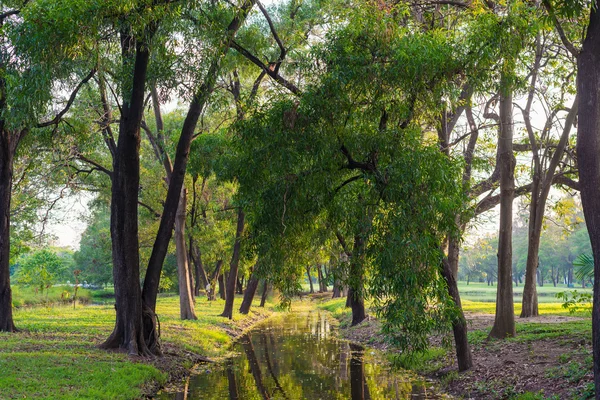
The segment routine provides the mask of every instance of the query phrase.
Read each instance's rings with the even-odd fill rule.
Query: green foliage
[[[42,249],[34,252],[22,257],[19,261],[14,276],[15,282],[24,285],[33,286],[39,288],[42,292],[54,284],[58,282],[61,277],[63,277],[67,269],[67,265],[65,264],[64,260],[55,253],[46,249]]]
[[[555,294],[557,299],[565,301],[562,305],[565,309],[569,310],[569,313],[574,314],[578,312],[588,312],[591,316],[592,306],[592,293],[578,292],[576,289],[571,291],[566,291]]]
[[[573,260],[573,265],[575,269],[574,273],[578,280],[591,280],[594,276],[594,262],[593,257],[589,254],[580,254],[574,262]]]
[[[96,208],[90,218],[89,223],[81,238],[79,250],[73,256],[77,268],[81,270],[80,280],[91,284],[102,285],[112,283],[112,253],[110,229],[110,216],[107,208],[102,206]]]

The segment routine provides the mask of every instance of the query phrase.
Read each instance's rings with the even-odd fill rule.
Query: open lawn
[[[114,325],[115,313],[112,305],[100,306],[80,306],[75,310],[70,306],[38,307],[17,309],[14,314],[16,327],[22,331],[15,334],[0,333],[0,399],[35,399],[137,399],[168,380],[167,374],[156,366],[162,362],[151,363],[133,359],[124,354],[101,350],[96,348],[110,333]],[[242,299],[236,299],[233,322],[218,316],[222,311],[225,301],[219,300],[210,303],[203,298],[197,299],[196,305],[197,321],[179,321],[179,300],[177,296],[159,298],[156,311],[160,318],[161,334],[165,353],[173,354],[187,351],[211,357],[219,357],[225,355],[234,335],[254,321],[271,313],[274,306],[269,303],[265,309],[258,308],[259,300],[255,302],[249,316],[236,313]]]
[[[464,281],[458,282],[461,299],[480,302],[496,302],[496,285],[489,286],[485,283],[475,282],[471,282],[467,285]],[[579,285],[570,289],[565,284],[560,284],[554,287],[551,282],[541,286],[537,285],[538,299],[538,303],[554,303],[558,302],[556,294],[560,292],[576,290],[579,292],[592,293],[591,287],[583,288]],[[518,303],[522,302],[523,285],[516,286],[513,284],[514,303]]]

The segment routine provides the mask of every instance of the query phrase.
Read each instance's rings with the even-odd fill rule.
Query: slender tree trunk
[[[9,263],[10,255],[10,211],[13,176],[13,167],[14,157],[18,143],[18,139],[4,130],[4,121],[0,119],[0,332],[14,332],[16,329],[13,321],[12,308],[12,296],[11,292]],[[4,109],[3,102],[4,89],[0,94],[0,110]],[[0,89],[4,88],[4,81],[0,77]]]
[[[263,283],[263,287],[260,305],[259,307],[264,307],[267,298],[269,285],[267,280],[264,280]]]
[[[239,310],[241,314],[248,314],[257,289],[258,288],[259,280],[254,272],[249,280],[246,288],[241,306]]]
[[[189,267],[187,255],[185,232],[187,197],[187,190],[182,186],[180,197],[175,223],[175,235],[176,251],[178,271],[180,306],[180,316],[182,320],[193,320],[197,319],[194,308],[192,289],[192,283],[190,279]]]
[[[225,283],[226,279],[225,278],[225,273],[218,275],[218,277],[219,295],[222,300],[225,300],[226,298],[226,293],[227,291]]]
[[[134,59],[131,93],[123,93],[123,98],[128,100],[123,102],[119,137],[113,163],[111,207],[111,229],[114,285],[115,294],[116,322],[113,332],[101,346],[103,348],[120,348],[132,355],[148,356],[154,353],[160,353],[155,332],[155,322],[151,316],[145,332],[143,318],[139,265],[138,218],[140,124],[143,116],[146,74],[150,54],[147,43],[137,42],[124,27],[121,36],[121,44],[124,66]]]
[[[463,313],[461,301],[456,279],[456,276],[448,259],[443,259],[442,274],[447,284],[449,293],[459,311],[459,315],[457,317],[452,323],[458,366],[459,371],[465,371],[471,369],[473,365],[472,356],[467,334],[468,332],[466,320]]]
[[[513,152],[513,139],[512,90],[505,76],[501,77],[500,99],[500,124],[498,144],[499,149],[500,175],[500,221],[498,251],[498,278],[495,322],[490,333],[490,337],[498,338],[515,337],[515,329],[512,280],[512,210],[514,195],[514,171],[516,162]]]
[[[173,230],[180,193],[183,186],[190,149],[199,117],[215,86],[220,69],[222,60],[228,51],[237,32],[245,20],[247,15],[255,4],[255,0],[245,0],[238,13],[233,19],[226,30],[225,36],[219,48],[212,59],[202,85],[196,89],[185,118],[177,147],[175,160],[159,228],[150,258],[144,282],[143,299],[145,304],[153,311],[155,310],[161,271]]]
[[[317,275],[319,286],[319,293],[323,293],[324,292],[323,285],[323,276],[321,268],[321,265],[317,264],[316,268],[317,270]]]
[[[236,232],[235,243],[233,249],[232,260],[231,258],[228,280],[227,279],[226,300],[224,310],[221,316],[232,319],[235,294],[235,287],[237,278],[241,248],[241,243],[244,225],[245,214],[240,206],[238,213]]]
[[[311,266],[307,266],[306,269],[307,276],[310,287],[310,293],[314,293],[314,289],[312,279],[310,273]]]
[[[594,363],[594,378],[596,399],[600,399],[600,11],[596,0],[591,7],[590,21],[582,48],[578,58],[577,92],[579,99],[579,121],[577,143],[577,153],[582,201],[583,209],[594,258],[593,307],[592,318],[592,332]]]
[[[523,292],[521,317],[532,317],[538,315],[538,304],[536,284],[536,272],[539,262],[539,252],[542,227],[545,209],[554,174],[568,143],[569,135],[576,118],[578,110],[578,100],[576,97],[567,116],[561,137],[546,171],[542,177],[541,164],[538,159],[534,164],[534,173],[530,209],[530,214],[528,232],[528,252],[526,266],[524,291]],[[535,144],[535,138],[531,136],[530,141]],[[534,153],[537,158],[537,148]]]
[[[237,277],[239,278],[236,281],[236,293],[238,294],[242,294],[244,293],[243,286],[244,280],[243,276],[242,278]]]
[[[205,270],[202,261],[202,257],[201,253],[191,235],[189,235],[189,243],[190,247],[189,251],[190,257],[194,265],[195,273],[195,283],[194,292],[195,296],[199,296],[200,290],[204,288],[208,285],[209,281]]]

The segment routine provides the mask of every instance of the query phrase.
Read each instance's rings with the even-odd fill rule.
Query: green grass
[[[470,282],[468,286],[464,280],[458,283],[461,299],[470,301],[495,303],[497,286],[489,286],[485,283],[475,282]],[[537,286],[538,298],[538,303],[557,303],[556,293],[574,290],[589,293],[593,292],[591,288],[582,289],[580,284],[579,287],[569,288],[564,284],[560,284],[554,287],[550,281],[543,286]],[[514,303],[521,303],[522,299],[523,285],[516,286],[513,284]]]
[[[14,334],[0,333],[0,399],[30,398],[37,399],[132,399],[141,397],[143,387],[152,382],[164,383],[168,377],[153,365],[133,360],[124,354],[99,350],[96,346],[107,338],[114,326],[115,314],[113,305],[99,306],[80,306],[75,310],[70,306],[38,307],[17,309],[14,314],[15,324],[21,332]],[[158,298],[157,313],[160,319],[163,343],[211,357],[225,356],[232,341],[227,331],[240,330],[239,326],[247,324],[256,312],[267,314],[274,308],[270,302],[265,309],[253,308],[248,317],[236,313],[242,299],[236,299],[233,322],[218,316],[222,311],[225,302],[221,300],[209,303],[201,297],[196,304],[197,321],[179,321],[179,300],[177,296]]]
[[[53,304],[69,304],[72,300],[74,293],[74,288],[70,286],[57,286],[49,288],[48,292],[39,290],[36,292],[35,287],[22,286],[12,285],[12,294],[13,306],[17,308],[24,307],[28,307],[38,305],[45,305],[47,302]],[[91,292],[89,290],[82,288],[78,288],[77,295],[78,303],[86,304],[91,302],[92,296]]]

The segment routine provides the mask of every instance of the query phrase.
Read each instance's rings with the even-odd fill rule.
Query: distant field
[[[480,302],[496,302],[496,285],[492,286],[488,286],[486,283],[470,282],[468,286],[465,282],[460,282],[458,283],[461,299]],[[538,299],[538,303],[555,303],[560,301],[556,298],[556,294],[560,292],[576,290],[579,292],[585,292],[590,293],[592,292],[591,288],[582,289],[580,285],[573,288],[567,288],[567,286],[563,284],[554,287],[551,282],[542,286],[537,285]],[[519,303],[522,301],[523,285],[521,284],[515,288],[513,283],[514,301]]]

